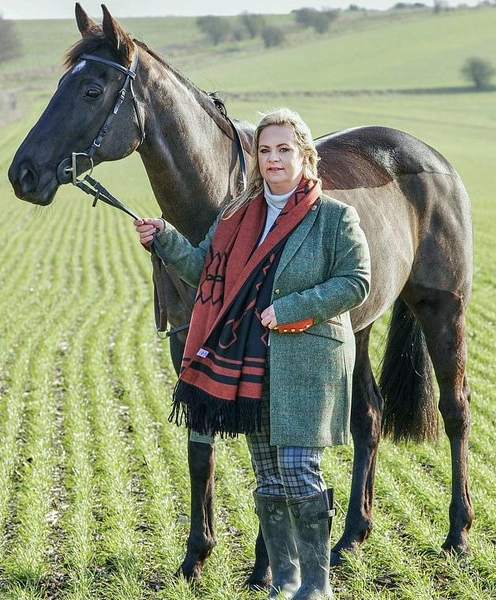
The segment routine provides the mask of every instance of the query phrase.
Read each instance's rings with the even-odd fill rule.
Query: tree
[[[339,10],[327,9],[320,12],[318,18],[316,18],[313,24],[314,30],[318,33],[325,33],[329,30],[331,22],[337,19],[339,15]]]
[[[284,32],[282,28],[272,25],[267,25],[262,28],[261,34],[266,48],[280,45],[284,40]]]
[[[315,16],[318,11],[313,8],[303,8],[292,11],[295,15],[296,23],[304,27],[312,27],[315,19]]]
[[[449,9],[449,5],[447,1],[448,0],[434,0],[434,4],[433,9],[434,14],[439,14],[443,11],[448,11]]]
[[[21,45],[14,27],[14,23],[9,20],[5,20],[0,14],[0,62],[8,60],[20,55],[22,51]]]
[[[248,32],[249,36],[253,39],[259,35],[265,23],[263,16],[259,14],[252,14],[245,12],[240,15],[241,22]]]
[[[210,15],[197,17],[196,23],[200,30],[210,38],[214,45],[218,45],[222,41],[226,39],[231,31],[231,24],[226,18]]]
[[[462,66],[461,71],[462,76],[466,79],[473,82],[477,90],[484,90],[490,88],[490,80],[496,73],[496,68],[487,60],[476,57],[472,57],[467,59],[464,65]]]
[[[322,11],[312,8],[301,8],[293,11],[297,24],[305,28],[308,27],[313,27],[317,33],[324,33],[328,31],[331,22],[338,18],[339,14],[339,10],[333,9],[323,9]]]

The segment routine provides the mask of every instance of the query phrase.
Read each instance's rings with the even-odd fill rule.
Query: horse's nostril
[[[24,164],[21,169],[20,176],[20,180],[23,184],[25,188],[29,188],[30,192],[36,184],[37,179],[35,171],[30,167]]]
[[[35,170],[29,165],[24,163],[19,166],[17,177],[13,173],[9,173],[14,189],[22,194],[30,193],[35,189],[38,181],[38,177]]]

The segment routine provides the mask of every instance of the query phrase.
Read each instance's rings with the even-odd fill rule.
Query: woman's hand
[[[271,329],[275,329],[277,326],[277,321],[273,305],[268,306],[261,314],[261,322],[264,327]]]
[[[146,246],[152,241],[155,234],[164,231],[165,223],[163,219],[155,219],[147,218],[145,219],[136,219],[133,223],[139,236],[141,244],[144,246]]]

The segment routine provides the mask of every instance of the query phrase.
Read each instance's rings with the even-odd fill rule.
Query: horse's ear
[[[77,26],[83,38],[88,35],[97,28],[98,28],[98,24],[86,13],[79,3],[75,3],[75,11]]]
[[[124,60],[128,65],[131,61],[134,49],[134,43],[132,39],[120,26],[113,18],[105,5],[102,4],[103,18],[102,28],[105,35],[110,42],[121,55]]]

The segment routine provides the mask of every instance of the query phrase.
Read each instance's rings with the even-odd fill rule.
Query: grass
[[[496,25],[496,11],[490,9],[479,11],[457,11],[436,16],[429,12],[424,12],[414,18],[389,20],[385,18],[373,21],[373,26],[368,25],[366,18],[356,22],[353,29],[341,32],[339,19],[334,26],[338,29],[323,36],[317,36],[307,29],[304,39],[266,52],[219,58],[210,65],[202,63],[196,68],[190,68],[189,73],[193,80],[205,89],[218,89],[230,92],[288,92],[340,90],[370,90],[453,87],[466,85],[459,71],[468,56],[479,56],[492,61],[493,30]]]
[[[25,36],[40,46],[0,71],[0,90],[16,90],[17,108],[4,115],[0,148],[1,261],[0,274],[0,599],[128,600],[147,599],[194,600],[264,598],[264,593],[247,593],[241,585],[252,562],[257,524],[252,504],[253,477],[244,439],[217,443],[216,494],[217,546],[207,562],[199,589],[172,577],[182,558],[188,531],[189,493],[185,432],[167,423],[170,393],[175,379],[166,347],[154,334],[149,257],[139,248],[129,218],[103,205],[93,209],[88,198],[73,188],[62,188],[53,206],[44,210],[16,201],[6,177],[11,157],[49,99],[60,71],[58,57],[78,37],[74,23],[57,22],[58,40],[53,43],[53,22],[22,22]],[[316,134],[371,123],[393,126],[414,134],[444,153],[460,172],[473,200],[475,248],[473,297],[468,311],[469,379],[472,389],[472,425],[470,445],[470,480],[476,518],[470,536],[472,554],[461,561],[438,552],[447,531],[450,487],[449,444],[443,436],[437,444],[397,446],[386,440],[381,443],[376,482],[375,527],[371,538],[332,575],[337,600],[404,600],[486,599],[496,597],[496,490],[493,452],[496,427],[494,357],[495,321],[493,165],[496,159],[494,93],[430,93],[411,95],[379,94],[377,89],[458,86],[458,64],[466,52],[485,55],[494,27],[494,8],[446,13],[439,22],[429,13],[402,15],[382,14],[346,20],[326,39],[311,40],[305,32],[292,31],[285,48],[262,54],[254,42],[238,50],[202,48],[192,20],[132,20],[124,27],[156,48],[174,53],[177,63],[201,87],[226,89],[230,116],[256,121],[257,112],[284,103],[300,111]],[[137,155],[98,167],[98,178],[140,215],[156,214],[155,201]],[[338,509],[333,535],[335,540],[343,528],[351,475],[352,447],[341,447],[326,451],[323,466],[327,481],[335,487]],[[385,328],[385,319],[378,321],[372,342],[374,365],[380,356]],[[314,93],[344,88],[358,90],[373,88],[377,93],[348,95]],[[401,43],[403,50],[395,55],[388,48]],[[40,74],[33,78],[31,66],[39,66]],[[279,74],[265,81],[263,72]],[[286,97],[274,94],[283,87]]]

